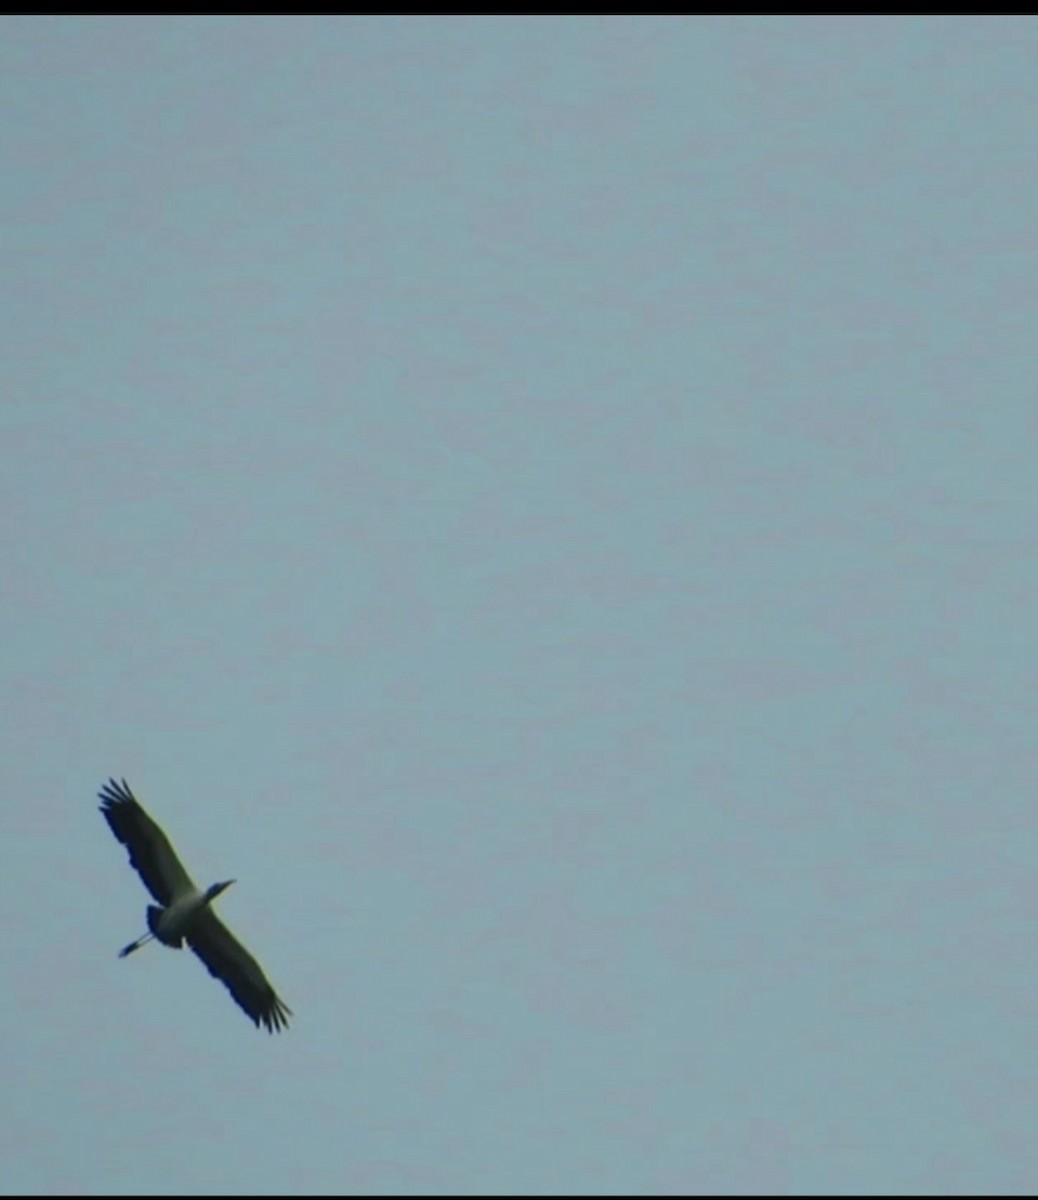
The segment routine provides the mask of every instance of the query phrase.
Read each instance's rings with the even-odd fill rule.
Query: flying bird
[[[125,781],[110,780],[99,791],[100,809],[116,838],[127,847],[131,866],[135,869],[157,904],[146,907],[149,932],[123,948],[118,955],[123,958],[155,938],[166,946],[180,949],[185,941],[214,977],[222,981],[238,1004],[255,1024],[273,1033],[287,1026],[291,1011],[277,995],[257,962],[213,912],[212,902],[235,881],[217,882],[204,891],[197,887],[181,863],[163,830],[141,807]]]

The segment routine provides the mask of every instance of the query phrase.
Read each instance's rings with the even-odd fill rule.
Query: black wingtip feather
[[[107,783],[103,785],[98,794],[102,802],[102,811],[107,812],[121,805],[133,804],[137,801],[124,778],[120,783],[111,777]]]

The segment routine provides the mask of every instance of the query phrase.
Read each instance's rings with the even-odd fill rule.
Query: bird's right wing
[[[120,783],[111,778],[100,790],[101,810],[115,837],[128,848],[130,862],[155,900],[163,906],[169,905],[175,896],[194,890],[194,884],[162,829],[143,809],[124,780]]]

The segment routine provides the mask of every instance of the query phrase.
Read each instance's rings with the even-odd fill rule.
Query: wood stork
[[[217,882],[203,892],[196,886],[184,868],[162,828],[144,811],[127,784],[110,779],[100,790],[101,811],[116,838],[128,848],[129,859],[158,905],[146,907],[149,932],[120,950],[119,956],[123,958],[154,938],[172,948],[181,948],[185,940],[209,971],[227,987],[235,1001],[255,1023],[273,1033],[287,1026],[291,1010],[280,1000],[259,965],[214,913],[211,903],[235,881]]]

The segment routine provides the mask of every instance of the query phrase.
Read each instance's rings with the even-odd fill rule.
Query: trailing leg
[[[127,956],[148,942],[154,939],[155,933],[148,933],[129,944],[119,951],[118,957],[122,958]]]

